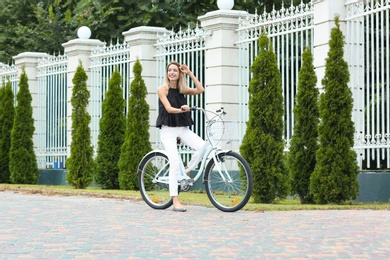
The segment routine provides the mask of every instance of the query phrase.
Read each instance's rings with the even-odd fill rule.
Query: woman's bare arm
[[[186,64],[184,64],[180,66],[180,70],[191,78],[195,85],[195,88],[188,88],[188,90],[186,94],[191,95],[195,95],[200,94],[204,92],[204,88],[203,86],[188,67]]]
[[[167,95],[168,91],[166,87],[162,86],[158,88],[158,95],[167,112],[170,113],[181,113],[190,111],[190,107],[188,105],[184,105],[180,107],[182,108],[176,108],[172,107],[167,97]]]

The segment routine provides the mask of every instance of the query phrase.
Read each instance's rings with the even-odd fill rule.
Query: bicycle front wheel
[[[205,186],[208,197],[214,206],[220,210],[226,212],[234,212],[244,207],[249,200],[252,192],[253,182],[252,174],[249,165],[243,157],[237,153],[230,151],[226,152],[222,152],[217,155],[217,161],[211,159],[208,164],[205,171]]]
[[[155,209],[165,209],[169,207],[173,204],[172,199],[170,196],[169,189],[168,179],[169,175],[169,162],[168,158],[164,153],[160,152],[152,152],[145,157],[141,162],[138,171],[138,179],[140,192],[145,202],[151,207]]]

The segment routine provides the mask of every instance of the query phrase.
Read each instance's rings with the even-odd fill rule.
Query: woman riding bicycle
[[[168,64],[164,84],[158,88],[159,104],[159,113],[155,126],[161,129],[161,140],[168,157],[170,163],[169,178],[169,191],[173,201],[173,211],[185,212],[186,210],[178,199],[178,176],[180,164],[180,160],[177,148],[177,139],[179,138],[182,143],[190,147],[196,151],[192,158],[195,158],[198,150],[201,149],[205,141],[188,128],[193,124],[190,112],[190,108],[187,104],[185,95],[197,95],[204,92],[204,87],[189,69],[186,65],[173,61]],[[189,88],[186,83],[185,74],[189,76],[195,84],[195,88]],[[191,165],[192,161],[188,163]]]

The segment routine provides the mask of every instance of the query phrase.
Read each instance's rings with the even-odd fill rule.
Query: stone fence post
[[[25,52],[13,57],[15,63],[15,67],[18,72],[18,85],[20,80],[20,76],[24,67],[28,80],[29,88],[32,98],[32,103],[31,103],[33,115],[34,123],[35,130],[33,136],[33,143],[35,151],[38,147],[38,140],[40,135],[42,135],[42,129],[39,128],[38,115],[39,111],[38,106],[38,77],[37,79],[38,72],[38,68],[37,70],[39,59],[49,56],[49,55],[45,53],[35,52]],[[38,165],[44,167],[45,162],[38,161]]]
[[[239,112],[239,102],[238,98],[239,84],[239,47],[235,44],[238,40],[238,34],[236,31],[239,25],[239,17],[247,15],[246,11],[226,10],[216,10],[208,13],[198,18],[201,22],[201,26],[206,32],[210,31],[211,35],[207,36],[206,45],[206,54],[205,67],[206,65],[205,80],[206,84],[205,89],[206,94],[205,99],[207,109],[214,110],[222,106],[226,108],[227,114],[226,119],[237,121]]]
[[[99,46],[104,46],[104,43],[99,40],[93,39],[73,39],[68,42],[63,44],[64,49],[64,53],[67,55],[68,59],[67,87],[67,156],[70,157],[70,145],[72,141],[71,131],[72,127],[72,118],[71,120],[72,113],[71,96],[72,98],[73,83],[72,81],[75,74],[77,68],[81,62],[82,65],[89,79],[90,79],[90,68],[91,62],[90,58],[91,54],[91,50]],[[87,79],[87,84],[91,83]],[[90,85],[87,85],[88,89],[90,89]]]
[[[325,73],[325,64],[329,49],[329,44],[331,29],[335,26],[334,19],[336,15],[340,15],[340,27],[345,37],[346,33],[345,18],[346,16],[345,1],[335,0],[313,0],[314,10],[314,42],[313,51],[314,65],[316,73],[318,79],[317,84],[318,89],[321,91],[323,87],[321,82],[324,77]]]
[[[133,70],[133,66],[137,59],[139,60],[142,66],[142,77],[144,80],[148,92],[147,101],[150,106],[150,141],[154,146],[156,143],[156,137],[157,131],[155,127],[155,121],[157,117],[157,106],[156,108],[157,100],[156,71],[156,60],[154,56],[156,53],[156,49],[155,45],[157,40],[157,34],[168,32],[167,29],[159,27],[154,27],[143,26],[139,27],[133,28],[123,33],[125,40],[130,45],[130,82],[134,79]]]

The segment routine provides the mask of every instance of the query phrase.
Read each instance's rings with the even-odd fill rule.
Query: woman
[[[186,210],[180,202],[178,198],[178,176],[180,164],[180,160],[177,148],[177,139],[179,138],[182,143],[198,151],[204,145],[204,140],[190,130],[189,126],[193,124],[190,112],[190,108],[187,104],[186,99],[184,95],[197,95],[204,92],[204,87],[185,64],[181,65],[177,62],[173,61],[168,64],[164,85],[158,88],[159,104],[159,114],[155,126],[161,129],[161,139],[169,160],[170,161],[169,186],[170,195],[173,200],[173,210],[179,212],[185,212]],[[186,83],[185,74],[188,75],[195,84],[195,88],[189,88]],[[192,157],[195,158],[196,154]]]

